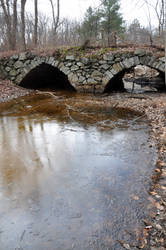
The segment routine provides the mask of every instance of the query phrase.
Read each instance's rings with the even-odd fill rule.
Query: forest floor
[[[89,99],[89,103],[92,102],[98,105],[105,104],[114,107],[125,108],[140,112],[140,116],[138,119],[142,117],[147,117],[151,127],[151,146],[155,145],[158,152],[158,159],[152,177],[152,185],[149,191],[149,203],[150,219],[144,221],[145,226],[143,230],[142,237],[138,240],[138,244],[134,246],[130,246],[130,244],[126,242],[122,242],[124,249],[139,249],[162,250],[166,249],[166,93],[147,93],[141,94],[119,93],[113,93],[115,94],[108,95],[94,96]],[[0,102],[7,102],[15,98],[39,92],[33,90],[29,90],[16,86],[9,81],[0,81]]]
[[[18,86],[13,84],[11,81],[7,80],[1,80],[0,83],[0,102],[6,102],[18,97],[24,96],[29,94],[33,92],[34,92],[34,90],[30,90],[23,88],[22,88]]]

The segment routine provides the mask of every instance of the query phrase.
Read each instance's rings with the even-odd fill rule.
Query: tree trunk
[[[16,47],[17,33],[17,0],[14,0],[13,3],[13,46],[12,44],[14,50]]]
[[[34,33],[34,45],[37,46],[38,40],[38,0],[34,0],[35,14],[35,18]]]
[[[13,49],[11,50],[15,49],[13,48],[13,44],[12,39],[13,41],[12,33],[12,29],[11,20],[12,22],[11,18],[9,6],[9,2],[7,1],[5,6],[5,4],[4,0],[0,0],[1,5],[3,10],[4,15],[6,24],[7,26],[7,31],[8,45],[9,49]]]
[[[55,14],[54,5],[52,0],[50,0],[52,11],[53,20],[54,26],[54,35],[56,35],[57,29],[59,24],[60,10],[60,0],[57,0],[57,15],[55,19]]]
[[[21,24],[22,22],[21,31],[21,39],[22,49],[25,50],[26,50],[25,34],[25,8],[26,0],[21,0]]]
[[[165,2],[164,10],[165,14],[164,12],[164,18],[165,18],[164,22],[165,32],[165,89],[166,87],[166,4]]]

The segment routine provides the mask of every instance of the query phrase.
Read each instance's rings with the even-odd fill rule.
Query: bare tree
[[[9,0],[0,0],[1,5],[4,15],[5,20],[7,27],[7,31],[8,45],[9,49],[10,49],[14,50],[16,47],[16,42],[17,24],[17,0],[13,0],[13,2],[12,2]]]
[[[22,22],[21,31],[21,37],[22,49],[25,50],[26,49],[25,34],[25,8],[26,0],[21,0],[21,24]]]
[[[17,0],[14,0],[13,3],[13,40],[12,38],[13,42],[13,48],[15,49],[16,48],[16,44],[17,32],[17,23],[18,25],[17,18]]]
[[[154,5],[151,0],[143,0],[146,5],[147,5],[148,11],[148,18],[152,18],[150,16],[150,11],[149,6],[153,8],[155,12],[158,22],[158,28],[159,38],[162,34],[163,36],[164,31],[165,15],[165,1],[163,0],[155,0]]]
[[[166,2],[165,4],[164,8],[165,6],[164,11],[165,21],[164,25],[165,29],[164,32],[165,30],[165,88],[166,86]]]
[[[148,2],[146,1],[148,0],[144,0],[146,3],[148,12],[147,13],[147,17],[149,25],[149,32],[150,44],[152,47],[153,43],[153,37],[152,33],[153,35],[152,28],[152,23],[151,14]]]
[[[53,0],[49,0],[51,4],[52,12],[53,20],[53,24],[54,28],[53,26],[54,32],[55,36],[56,34],[59,23],[60,15],[60,0],[56,0],[56,2],[57,14],[55,18],[55,10]]]
[[[35,15],[35,19],[34,32],[34,45],[37,46],[38,38],[38,0],[34,0]]]

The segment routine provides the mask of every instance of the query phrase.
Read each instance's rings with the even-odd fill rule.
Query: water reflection
[[[133,232],[141,226],[140,222],[144,215],[146,204],[148,184],[153,166],[152,162],[155,156],[153,149],[149,149],[147,145],[148,133],[148,127],[144,122],[130,126],[126,129],[122,128],[111,130],[101,131],[95,126],[83,126],[75,122],[57,121],[56,116],[50,117],[37,113],[32,116],[1,116],[0,121],[0,215],[0,241],[2,250],[21,249],[27,250],[64,249],[122,249],[117,240],[135,240],[134,236],[129,235],[125,230]],[[133,195],[139,196],[139,200],[133,200]]]

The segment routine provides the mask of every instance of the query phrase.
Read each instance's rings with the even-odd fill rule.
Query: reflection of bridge
[[[158,58],[151,53],[144,50],[135,50],[135,52],[121,52],[117,51],[100,56],[90,57],[79,57],[72,55],[68,55],[61,57],[55,56],[38,56],[27,53],[23,53],[7,58],[0,59],[0,69],[4,78],[10,79],[17,84],[29,88],[44,88],[65,89],[74,89],[80,92],[94,92],[94,93],[119,89],[123,89],[123,83],[122,79],[125,73],[137,65],[145,65],[158,71],[163,79],[164,78],[165,66],[165,61],[163,57]]]

